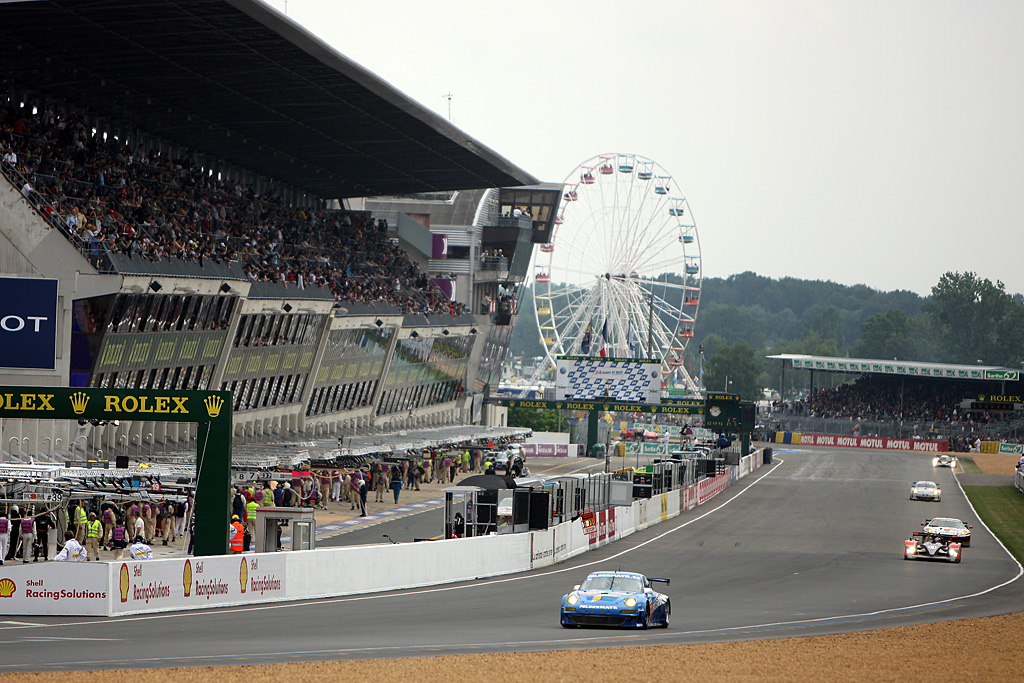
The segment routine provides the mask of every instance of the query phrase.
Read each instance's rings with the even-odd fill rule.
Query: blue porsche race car
[[[671,606],[668,596],[654,591],[650,582],[662,582],[668,585],[670,579],[649,579],[641,574],[631,572],[603,571],[591,573],[582,584],[574,587],[573,591],[562,597],[560,616],[560,626],[567,628],[582,626],[601,626],[639,628],[659,627],[667,628],[670,622]]]

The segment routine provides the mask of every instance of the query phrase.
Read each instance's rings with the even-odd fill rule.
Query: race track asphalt
[[[949,469],[931,469],[931,455],[886,451],[795,448],[776,452],[776,465],[764,468],[695,510],[560,565],[522,574],[441,587],[353,597],[185,613],[108,619],[15,617],[0,622],[1,672],[216,665],[513,651],[525,651],[740,640],[858,631],[907,624],[992,615],[1021,610],[1024,589],[1020,567],[979,522]],[[597,568],[631,570],[671,579],[672,625],[668,630],[622,631],[559,628],[557,619],[560,596]],[[973,541],[961,564],[902,560],[903,541],[926,517],[957,516],[974,525]],[[404,517],[364,531],[366,542],[384,533],[404,538],[417,535],[415,524],[437,524]],[[933,478],[943,487],[942,503],[908,500],[911,481]]]

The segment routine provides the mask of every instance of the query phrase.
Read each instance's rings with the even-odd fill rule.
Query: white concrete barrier
[[[530,532],[531,540],[531,567],[536,568],[549,566],[555,563],[555,528],[548,528],[550,529]]]

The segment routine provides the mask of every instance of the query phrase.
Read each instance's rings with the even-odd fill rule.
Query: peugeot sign
[[[42,369],[55,370],[57,315],[58,281],[50,279],[0,277],[0,366],[10,368]]]

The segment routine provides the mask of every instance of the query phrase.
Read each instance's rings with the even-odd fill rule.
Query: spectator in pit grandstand
[[[394,499],[394,503],[397,504],[399,500],[399,494],[403,487],[402,480],[402,471],[395,465],[391,465],[390,482],[390,487],[392,491]]]
[[[86,549],[76,540],[74,532],[69,529],[65,533],[64,538],[65,540],[63,549],[55,556],[54,561],[60,561],[81,562],[88,559],[88,555]]]
[[[186,516],[190,507],[189,501],[187,500],[181,503],[175,505],[174,533],[174,537],[183,537],[185,534],[185,526]]]
[[[144,522],[145,532],[144,537],[147,543],[152,544],[156,534],[157,507],[155,503],[145,503],[142,507],[142,513]]]
[[[238,515],[232,515],[231,522],[229,529],[229,545],[231,554],[239,554],[243,552],[244,548],[245,527],[241,523]]]
[[[330,500],[334,502],[340,502],[341,496],[341,488],[342,480],[341,473],[337,470],[333,470],[331,474],[331,493]]]
[[[237,487],[231,486],[232,506],[232,515],[237,515],[240,519],[244,516],[245,504],[245,497],[238,491]]]
[[[121,559],[125,550],[128,546],[128,534],[123,519],[119,519],[115,525],[111,532],[110,544],[110,548],[113,552],[113,558],[115,561]]]
[[[75,528],[75,538],[80,544],[83,543],[86,537],[86,527],[88,518],[85,507],[85,501],[79,500],[76,505],[74,514]]]
[[[321,508],[326,509],[326,502],[330,499],[332,482],[330,472],[327,470],[322,470],[318,473],[319,487],[319,503]]]
[[[366,517],[366,504],[369,487],[366,479],[361,479],[358,481],[357,498],[358,502],[359,516]]]
[[[161,510],[161,523],[162,543],[165,547],[170,542],[176,540],[175,527],[175,512],[177,505],[175,502],[168,500],[163,502]]]
[[[283,486],[282,503],[280,504],[284,507],[297,507],[299,503],[298,495],[296,493],[294,489],[289,482],[285,482]]]
[[[102,538],[102,523],[98,518],[95,512],[90,512],[86,527],[86,549],[90,555],[89,560],[94,558],[99,559],[99,552],[100,542]]]
[[[246,515],[245,522],[247,529],[251,535],[255,535],[256,527],[256,511],[259,507],[259,504],[253,496],[246,504]]]
[[[141,536],[137,536],[128,550],[129,559],[136,560],[153,559],[154,557],[151,547],[144,540]]]
[[[101,544],[109,548],[110,539],[112,531],[117,521],[116,513],[116,509],[114,505],[108,502],[101,505],[101,520],[104,528]]]
[[[27,509],[20,521],[20,536],[18,553],[22,557],[23,563],[29,563],[29,556],[32,552],[35,541],[35,525],[34,518]]]
[[[133,517],[132,526],[134,527],[129,530],[134,536],[140,536],[145,537],[145,522],[141,514]]]
[[[33,560],[37,561],[40,554],[44,562],[48,560],[48,546],[50,534],[50,530],[56,527],[56,520],[53,514],[48,511],[44,511],[36,516],[36,537],[35,550],[33,554]]]
[[[11,524],[10,520],[5,514],[0,517],[0,566],[3,566],[10,544],[10,530]]]
[[[9,516],[9,534],[7,551],[1,559],[7,561],[16,559],[16,554],[19,542],[21,513],[17,505],[13,505],[10,509]]]
[[[387,472],[377,464],[376,466],[381,469],[380,470],[374,479],[375,483],[374,489],[375,493],[375,502],[384,503],[384,494],[388,484],[388,479]]]
[[[191,555],[194,551],[195,529],[195,515],[191,514],[188,519],[188,541],[187,554]]]

